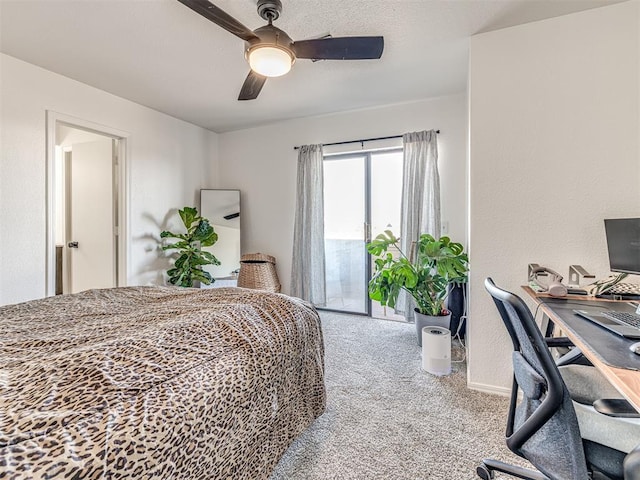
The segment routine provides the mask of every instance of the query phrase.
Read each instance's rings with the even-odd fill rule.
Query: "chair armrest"
[[[627,454],[623,463],[624,475],[624,480],[640,480],[640,446],[639,446]]]
[[[548,347],[571,347],[575,344],[567,337],[545,337],[545,341]]]
[[[602,414],[613,417],[636,418],[640,418],[640,414],[627,400],[614,398],[616,399],[599,399],[593,402],[593,406],[596,411]]]

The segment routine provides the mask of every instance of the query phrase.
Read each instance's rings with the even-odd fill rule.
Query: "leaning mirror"
[[[218,240],[213,246],[203,248],[216,256],[222,264],[218,266],[209,265],[204,267],[216,280],[212,286],[229,286],[237,277],[237,273],[240,267],[241,236],[240,231],[240,190],[201,189],[200,194],[200,209],[201,215],[209,220],[218,236]]]

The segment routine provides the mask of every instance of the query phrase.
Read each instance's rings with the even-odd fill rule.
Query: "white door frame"
[[[118,166],[116,172],[117,188],[118,218],[119,223],[117,235],[118,261],[118,271],[117,286],[126,286],[129,275],[128,264],[130,242],[128,238],[129,226],[129,169],[128,164],[129,144],[128,139],[129,133],[82,119],[52,111],[46,110],[46,151],[47,155],[46,168],[47,183],[46,208],[47,221],[46,226],[46,273],[45,283],[47,296],[55,295],[55,278],[56,216],[55,205],[56,191],[55,164],[56,126],[61,125],[98,134],[118,140]]]

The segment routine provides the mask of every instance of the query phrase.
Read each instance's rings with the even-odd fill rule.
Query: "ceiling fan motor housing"
[[[282,9],[282,5],[280,0],[259,0],[257,4],[257,10],[259,15],[264,19],[270,22],[274,21],[278,19]]]
[[[266,47],[271,47],[278,48],[288,53],[291,58],[292,65],[295,62],[296,56],[291,46],[294,41],[285,32],[270,24],[256,29],[253,33],[256,35],[257,39],[245,43],[245,58],[248,60],[251,51],[257,48]]]

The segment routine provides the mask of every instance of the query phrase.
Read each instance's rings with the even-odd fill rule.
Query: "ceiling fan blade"
[[[222,10],[207,0],[177,0],[191,9],[229,32],[246,41],[254,40],[258,38],[252,31]]]
[[[259,94],[263,86],[266,81],[267,77],[258,74],[251,70],[246,78],[239,95],[238,100],[252,100],[256,98]]]
[[[381,57],[384,47],[384,40],[382,36],[371,36],[367,37],[337,37],[305,40],[292,43],[292,47],[297,58],[339,60],[378,59]]]

